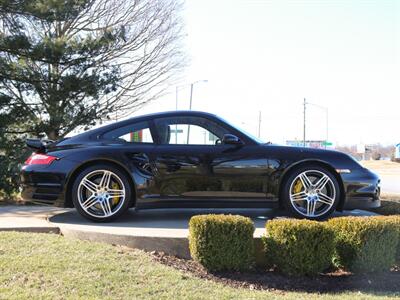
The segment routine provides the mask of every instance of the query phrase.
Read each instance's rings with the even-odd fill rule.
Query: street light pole
[[[209,81],[207,80],[197,80],[199,81],[192,82],[190,85],[190,97],[189,110],[193,110],[192,109],[193,93],[194,85],[198,83],[204,82],[205,83]]]
[[[190,86],[190,99],[189,110],[192,110],[192,106],[193,92],[193,87],[195,83],[191,83]]]
[[[327,106],[326,109],[326,138],[325,149],[326,149],[329,138],[329,111]]]
[[[306,123],[306,105],[308,104],[318,108],[324,110],[326,114],[326,135],[325,148],[327,147],[326,143],[328,142],[329,134],[329,111],[328,107],[323,106],[316,104],[308,102],[307,103],[305,97],[304,100],[304,127],[303,138],[304,148],[305,146],[305,141]]]
[[[197,80],[199,81],[192,82],[190,85],[190,97],[189,110],[192,110],[193,92],[194,86],[196,83],[204,82],[208,82],[208,80]],[[190,127],[190,124],[188,124],[187,139],[187,144],[189,144]]]
[[[175,105],[176,103],[175,108],[177,112],[178,108],[178,86],[176,86],[176,94],[175,92],[176,96],[175,94],[176,98],[175,96],[175,103],[176,101]]]

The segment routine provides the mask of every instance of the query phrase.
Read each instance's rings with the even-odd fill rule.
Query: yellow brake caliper
[[[111,188],[117,190],[117,189],[121,189],[121,188],[117,182],[113,182],[111,185]],[[112,201],[112,205],[115,205],[119,203],[120,199],[120,197],[115,197],[117,198],[113,198]]]
[[[302,183],[300,179],[298,179],[294,186],[294,188],[293,193],[296,194],[301,192],[303,187]]]

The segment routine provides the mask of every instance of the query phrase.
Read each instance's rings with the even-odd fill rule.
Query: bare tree
[[[92,124],[93,120],[109,118],[116,111],[121,118],[146,103],[161,96],[183,68],[186,61],[182,48],[183,29],[180,14],[181,3],[176,0],[17,0],[0,2],[0,92],[0,113],[10,111],[10,107],[21,106],[26,115],[35,125],[31,132],[44,132],[50,139],[58,139],[78,127]]]

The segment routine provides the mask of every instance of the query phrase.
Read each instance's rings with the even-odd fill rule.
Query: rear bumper
[[[36,202],[55,205],[61,207],[65,207],[65,189],[67,177],[70,173],[75,163],[63,159],[52,162],[50,165],[35,165],[23,166],[20,174],[22,191],[21,192],[22,197],[26,201]]]
[[[345,193],[346,196],[344,204],[343,209],[364,209],[380,207],[381,204],[380,199],[380,178],[374,173],[365,168],[357,170],[351,172],[353,173],[346,174],[342,174],[342,178],[344,183]]]
[[[23,183],[22,186],[22,194],[21,192],[22,197],[25,201],[42,203],[51,204],[58,206],[64,206],[63,202],[63,198],[62,187],[60,184],[38,183],[32,182],[27,183]]]

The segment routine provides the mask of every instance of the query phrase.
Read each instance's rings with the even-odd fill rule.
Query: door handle
[[[148,156],[144,153],[133,153],[132,158],[132,159],[134,162],[143,164],[144,163],[149,163],[150,161]]]
[[[144,153],[133,153],[131,157],[132,160],[135,165],[147,173],[149,173],[153,175],[157,171],[154,165],[154,164],[151,163],[149,157]]]

